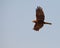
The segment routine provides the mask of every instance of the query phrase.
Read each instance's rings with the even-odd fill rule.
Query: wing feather
[[[37,22],[34,26],[34,30],[39,31],[39,29],[43,27],[43,24],[38,24]]]
[[[36,10],[36,20],[44,20],[45,18],[44,13],[41,7],[38,7]]]

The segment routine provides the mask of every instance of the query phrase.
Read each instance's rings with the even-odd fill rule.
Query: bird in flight
[[[36,31],[40,31],[38,30],[42,28],[44,24],[48,24],[51,25],[51,23],[45,22],[44,23],[45,16],[43,10],[39,5],[36,10],[36,20],[33,20],[33,21],[35,24],[33,29]]]

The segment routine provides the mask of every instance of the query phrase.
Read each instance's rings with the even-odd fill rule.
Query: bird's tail
[[[53,23],[44,22],[44,24],[48,24],[51,25]]]

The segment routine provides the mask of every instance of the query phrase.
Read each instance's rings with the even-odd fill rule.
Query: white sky
[[[60,0],[0,0],[0,48],[60,48]],[[33,29],[34,23],[32,23],[32,20],[36,19],[35,18],[35,11],[37,7],[37,6],[41,6],[43,8],[45,15],[45,21],[50,22],[52,23],[51,27],[50,25],[43,25],[45,26],[41,29],[40,30],[39,32],[34,31]]]

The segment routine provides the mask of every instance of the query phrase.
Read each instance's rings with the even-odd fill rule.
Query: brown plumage
[[[33,29],[37,31],[39,31],[39,29],[43,27],[44,24],[50,24],[51,26],[51,23],[45,22],[44,23],[45,16],[43,11],[41,7],[39,7],[41,6],[37,7],[36,12],[36,20],[33,21],[35,24]]]

